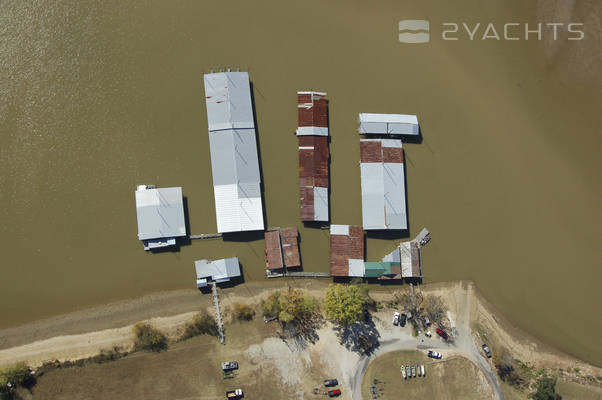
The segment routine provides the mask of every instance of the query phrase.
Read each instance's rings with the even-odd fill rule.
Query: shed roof
[[[405,278],[418,278],[422,276],[421,265],[420,247],[418,243],[411,241],[401,243],[400,248],[401,261],[402,275]]]
[[[367,230],[378,230],[407,229],[405,182],[403,156],[401,140],[391,139],[361,139],[360,144],[361,159],[360,163],[361,175],[363,228]]]
[[[419,125],[416,115],[396,114],[387,114],[359,113],[359,133],[367,135],[375,134],[386,135],[419,135]]]
[[[142,185],[135,193],[138,228],[138,236],[140,240],[180,237],[186,235],[185,220],[184,215],[182,191],[182,187],[162,188],[148,188]]]
[[[212,261],[206,260],[201,260],[195,261],[195,268],[197,276],[197,281],[203,279],[210,279],[217,282],[222,282],[227,281],[234,277],[238,277],[241,275],[239,263],[237,256],[232,258],[222,259]]]
[[[328,142],[326,137],[314,136],[299,136],[299,176],[300,196],[301,218],[304,221],[329,221],[328,191],[329,181],[329,168],[328,164],[329,158]]]
[[[331,276],[363,276],[364,244],[364,233],[362,227],[357,226],[339,225],[331,225],[330,234],[330,272]],[[359,270],[359,264],[360,260],[362,265],[361,268],[362,275],[355,275]]]

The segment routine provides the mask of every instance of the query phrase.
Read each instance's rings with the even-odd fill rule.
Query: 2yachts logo
[[[553,40],[559,40],[559,33],[566,27],[567,36],[565,40],[584,40],[585,34],[582,28],[584,23],[568,23],[568,24],[553,22],[532,24],[524,23],[506,23],[502,25],[496,25],[492,23],[484,24],[478,23],[471,25],[464,23],[460,24],[447,22],[442,24],[441,36],[443,40],[454,41],[467,39],[471,40],[506,40],[510,41],[523,40],[542,40],[543,35],[551,35]],[[399,22],[399,41],[405,43],[425,43],[430,41],[430,25],[429,21],[423,20],[403,20]]]

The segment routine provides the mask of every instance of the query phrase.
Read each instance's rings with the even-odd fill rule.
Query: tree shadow
[[[372,317],[371,313],[364,313],[364,320],[355,323],[345,327],[337,327],[333,328],[341,344],[347,349],[362,355],[372,355],[376,349],[380,347],[380,334],[377,329]]]

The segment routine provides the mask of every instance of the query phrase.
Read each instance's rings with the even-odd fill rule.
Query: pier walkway
[[[219,302],[219,298],[216,283],[212,281],[210,284],[212,289],[213,299],[215,310],[216,316],[216,320],[218,327],[218,331],[220,342],[222,344],[225,342],[223,326],[220,309]]]

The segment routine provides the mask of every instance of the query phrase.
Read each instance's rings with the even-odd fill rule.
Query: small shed
[[[240,277],[241,275],[239,262],[237,257],[231,257],[233,258],[221,259],[212,261],[203,259],[195,261],[195,267],[197,278],[197,288],[206,287],[211,280],[217,283],[229,282],[233,278]]]
[[[359,113],[359,126],[358,130],[361,135],[405,135],[416,136],[420,134],[418,120],[416,115],[395,114]]]

